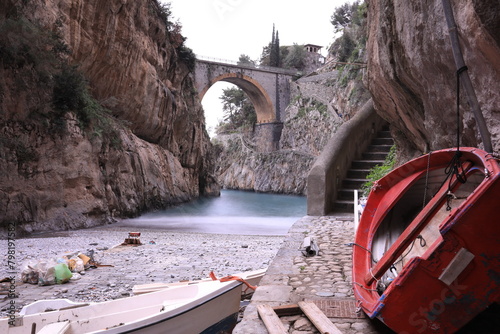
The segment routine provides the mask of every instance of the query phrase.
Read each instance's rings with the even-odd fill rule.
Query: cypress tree
[[[273,66],[279,67],[281,66],[280,55],[280,46],[279,37],[279,33],[280,32],[276,31],[276,35],[274,47],[275,49],[275,65]]]
[[[275,26],[273,23],[273,28],[272,39],[270,47],[270,61],[269,65],[271,66],[278,67],[280,66],[280,56],[279,37],[279,33],[276,29],[275,31]]]

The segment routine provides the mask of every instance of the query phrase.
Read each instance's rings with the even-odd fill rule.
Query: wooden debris
[[[320,332],[322,334],[343,334],[326,316],[314,303],[302,301],[298,303],[300,308],[309,319]]]
[[[264,304],[256,306],[260,317],[264,323],[269,333],[270,334],[283,334],[287,333],[287,332],[283,324],[271,306]]]
[[[304,314],[298,305],[299,304],[291,304],[289,305],[285,305],[274,307],[273,308],[274,312],[279,316],[292,316]]]

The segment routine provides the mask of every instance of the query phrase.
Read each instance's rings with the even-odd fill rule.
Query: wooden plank
[[[302,302],[297,303],[304,313],[314,325],[320,332],[322,334],[343,334],[326,316],[314,303],[310,302],[300,301]]]
[[[264,323],[269,333],[270,334],[283,334],[287,333],[282,322],[274,311],[272,307],[266,304],[257,305],[257,309],[260,317]]]
[[[273,307],[274,312],[279,316],[293,316],[303,314],[303,313],[298,304],[291,304],[289,305],[285,305]]]

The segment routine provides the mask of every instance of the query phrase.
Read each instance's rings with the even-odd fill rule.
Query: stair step
[[[364,179],[344,179],[344,181],[342,183],[342,188],[347,189],[354,190],[352,189],[357,189],[359,190],[366,181],[366,178],[362,178]]]
[[[352,169],[352,168],[347,171],[346,179],[361,179],[365,180],[367,175],[370,173],[370,169]]]
[[[347,172],[346,178],[342,182],[342,188],[338,191],[337,198],[334,206],[336,211],[351,212],[354,210],[354,190],[360,190],[363,184],[367,181],[366,178],[373,167],[383,164],[394,143],[394,141],[388,128],[388,126],[378,133],[376,138],[372,140],[365,152],[363,152],[361,159],[352,161],[350,169]]]
[[[393,139],[391,138],[375,138],[372,142],[371,144],[374,145],[391,145],[391,147],[394,143]]]
[[[386,152],[364,152],[362,155],[363,160],[381,160],[385,161],[387,154]]]
[[[383,152],[388,153],[393,145],[369,145],[366,151],[367,152]]]
[[[379,131],[377,135],[377,138],[391,138],[392,140],[391,132],[388,130],[381,130],[383,131]]]
[[[370,169],[376,166],[376,165],[380,165],[384,163],[385,160],[354,160],[352,163],[351,168],[358,169]]]
[[[354,189],[340,189],[338,195],[337,200],[339,201],[343,201],[354,202],[353,197],[354,199]]]
[[[354,204],[353,201],[342,201],[338,200],[340,201],[336,201],[334,207],[336,212],[353,212],[354,208]]]

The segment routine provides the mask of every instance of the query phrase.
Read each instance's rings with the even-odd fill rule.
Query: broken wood
[[[322,334],[343,334],[326,316],[314,303],[302,301],[298,303],[300,308],[308,318],[320,332]]]
[[[283,334],[287,333],[286,329],[285,329],[283,324],[271,306],[264,304],[257,306],[257,310],[261,319],[264,323],[269,334]]]
[[[299,304],[292,304],[288,305],[285,305],[273,307],[274,312],[279,316],[292,316],[304,314],[298,305]]]

